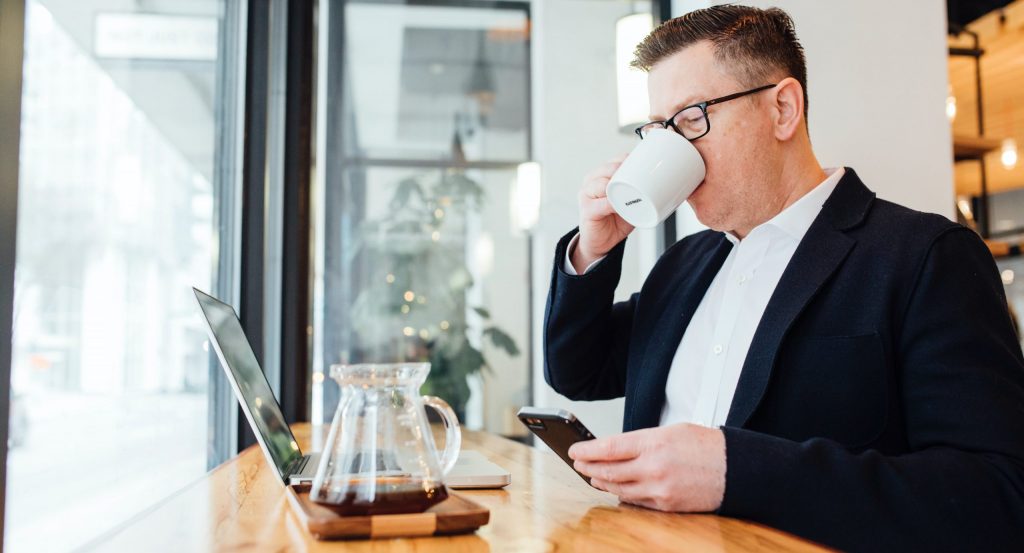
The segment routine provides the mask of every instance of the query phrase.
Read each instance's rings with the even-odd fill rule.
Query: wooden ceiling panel
[[[1018,145],[1020,159],[1014,169],[1006,169],[1001,165],[999,149],[984,156],[989,191],[994,193],[1024,187],[1024,0],[1017,0],[1004,9],[1005,20],[1000,21],[999,14],[990,14],[969,25],[969,29],[979,33],[984,54],[981,65],[985,131],[985,137],[993,139],[1014,138]],[[975,88],[975,64],[971,57],[950,57],[948,66],[950,82],[957,101],[957,115],[951,127],[956,136],[977,136],[977,106]],[[973,195],[980,192],[980,173],[979,162],[968,162],[957,163],[954,173],[957,194]],[[950,38],[949,46],[972,47],[972,42],[966,34],[957,38]]]

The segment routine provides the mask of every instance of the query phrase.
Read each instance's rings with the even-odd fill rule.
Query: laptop
[[[210,340],[245,415],[270,466],[274,467],[285,485],[311,482],[319,464],[320,452],[303,454],[283,415],[264,373],[257,360],[234,309],[229,305],[197,289],[192,288],[203,314]],[[445,484],[452,488],[499,488],[508,485],[511,480],[510,472],[491,462],[479,452],[463,450],[453,468],[445,478]]]

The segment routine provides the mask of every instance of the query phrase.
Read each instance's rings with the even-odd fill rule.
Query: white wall
[[[617,19],[630,13],[630,2],[579,0],[543,0],[533,2],[534,30],[533,42],[535,158],[542,163],[544,185],[542,208],[534,239],[534,405],[567,408],[579,416],[596,435],[607,435],[621,431],[623,400],[595,402],[571,402],[554,392],[543,380],[542,328],[544,308],[550,280],[555,243],[578,222],[576,195],[584,175],[614,155],[628,151],[635,144],[634,137],[618,132],[615,69],[615,24]],[[628,241],[617,299],[624,299],[638,289],[654,261],[656,231],[642,231],[634,234]]]
[[[947,82],[944,4],[941,0],[830,2],[826,11],[819,0],[749,1],[761,7],[779,6],[791,14],[808,59],[811,138],[823,166],[851,165],[878,196],[921,210],[953,216],[953,196],[951,138],[944,110]],[[621,427],[622,401],[581,404],[562,399],[544,383],[541,326],[555,240],[576,223],[576,191],[583,175],[603,159],[632,145],[630,138],[615,132],[614,21],[629,11],[628,3],[575,0],[546,0],[534,3],[534,123],[537,158],[545,165],[544,200],[535,246],[533,283],[535,288],[534,404],[571,408],[598,436],[616,432]],[[655,244],[651,234],[629,243],[617,297],[621,298],[638,289],[650,265],[648,261]],[[675,14],[710,4],[694,0],[674,1]],[[679,228],[692,231],[698,227],[692,216],[680,215]],[[582,125],[573,122],[579,114],[587,114]]]
[[[743,3],[764,8],[776,6],[790,13],[807,57],[810,139],[823,166],[851,166],[879,197],[920,210],[954,217],[954,199],[951,132],[944,112],[948,81],[945,2],[941,0],[828,2],[826,10],[820,0],[749,0]],[[701,4],[690,0],[684,4]]]

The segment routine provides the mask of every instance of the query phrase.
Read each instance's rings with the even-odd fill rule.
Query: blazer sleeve
[[[977,235],[962,227],[949,228],[933,240],[920,270],[895,339],[895,356],[910,453],[891,457],[874,450],[855,452],[827,439],[813,439],[800,443],[744,429],[724,427],[727,459],[726,491],[719,513],[757,521],[847,550],[1019,551],[1024,543],[1024,360],[1012,328],[1002,285],[989,251]]]
[[[625,302],[614,303],[614,292],[620,277],[625,241],[617,245],[602,262],[581,276],[568,275],[563,269],[567,245],[577,233],[576,228],[558,241],[544,318],[544,377],[555,391],[573,400],[596,400],[622,397],[625,393],[627,356],[637,294]]]

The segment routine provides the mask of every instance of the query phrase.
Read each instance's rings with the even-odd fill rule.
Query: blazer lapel
[[[861,182],[852,169],[846,167],[846,173],[799,245],[774,291],[756,330],[743,366],[725,426],[743,427],[759,404],[767,387],[780,345],[794,322],[809,302],[841,264],[855,244],[855,240],[842,231],[858,224],[866,215],[874,196]]]
[[[683,334],[714,278],[727,258],[732,245],[722,234],[718,243],[693,271],[679,271],[679,278],[670,286],[671,292],[665,296],[665,307],[655,326],[642,358],[642,365],[632,385],[632,393],[627,389],[627,397],[631,398],[629,412],[625,418],[624,425],[626,431],[655,426],[659,424],[669,370]]]

